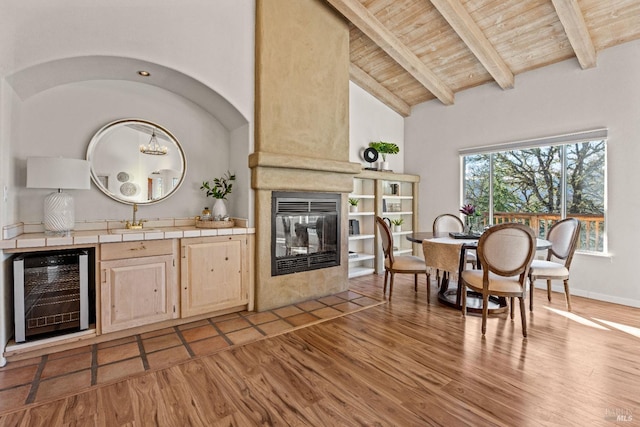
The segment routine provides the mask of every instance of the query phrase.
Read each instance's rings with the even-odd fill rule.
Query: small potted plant
[[[355,198],[349,198],[348,201],[350,205],[350,212],[358,212],[358,207],[359,199]]]
[[[386,157],[387,154],[399,154],[399,148],[397,144],[388,142],[380,141],[375,142],[370,142],[369,146],[375,149],[379,153],[381,154],[383,161],[379,163],[379,170],[390,170]]]
[[[402,218],[400,218],[391,220],[393,227],[393,232],[400,232],[402,229],[402,224],[404,223],[404,219]]]
[[[236,178],[235,174],[231,174],[228,170],[222,177],[214,179],[210,181],[204,181],[199,189],[205,191],[207,197],[213,197],[216,201],[213,206],[212,211],[212,215],[213,219],[219,221],[227,218],[227,210],[225,202],[227,195],[231,194],[233,182]]]

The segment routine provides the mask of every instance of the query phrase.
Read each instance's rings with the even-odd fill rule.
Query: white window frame
[[[464,196],[464,185],[465,179],[464,156],[490,154],[490,168],[489,173],[491,182],[493,182],[493,154],[500,152],[561,145],[566,146],[573,143],[582,143],[600,140],[605,140],[604,167],[604,209],[603,246],[602,251],[591,251],[579,250],[577,252],[593,254],[608,254],[608,163],[607,157],[608,133],[607,127],[594,129],[532,139],[500,143],[476,147],[472,147],[459,150],[460,166],[460,204],[465,203]],[[562,179],[561,210],[560,215],[562,219],[566,218],[566,154],[566,147],[561,152]],[[489,218],[493,222],[493,184],[489,189]]]

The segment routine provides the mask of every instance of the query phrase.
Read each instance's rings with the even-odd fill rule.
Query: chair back
[[[438,269],[438,270],[458,273],[460,262],[462,244],[452,244],[439,242],[425,239],[422,243],[425,262],[426,266]]]
[[[554,257],[565,261],[565,267],[569,268],[574,253],[576,249],[580,233],[580,222],[575,218],[566,218],[566,219],[556,222],[550,229],[547,236],[547,240],[551,241],[552,245],[548,252],[547,260],[551,260]]]
[[[442,214],[435,218],[432,226],[432,230],[434,234],[434,236],[438,233],[459,232],[463,232],[464,228],[464,225],[462,221],[458,216],[451,214]]]
[[[530,227],[515,223],[503,223],[490,228],[481,235],[478,244],[477,252],[484,271],[485,282],[488,278],[488,272],[507,277],[519,275],[522,284],[528,274],[530,266],[535,254],[536,238]]]
[[[376,221],[380,235],[382,243],[383,250],[385,258],[389,258],[390,265],[392,265],[394,261],[393,250],[393,243],[391,231],[389,227],[382,217],[376,216]]]

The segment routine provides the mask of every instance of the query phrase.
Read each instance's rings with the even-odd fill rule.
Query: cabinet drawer
[[[173,253],[173,241],[169,239],[170,240],[154,240],[110,243],[101,244],[101,260],[105,261],[108,260],[125,259],[135,257],[144,257],[160,255],[169,255]]]

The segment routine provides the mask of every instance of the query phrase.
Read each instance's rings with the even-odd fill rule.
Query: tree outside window
[[[482,214],[486,225],[507,222],[519,222],[530,226],[543,238],[552,224],[565,217],[575,217],[582,223],[579,250],[604,252],[605,210],[605,162],[606,140],[597,140],[561,145],[554,145],[467,155],[463,157],[464,173],[464,203],[473,203]]]

